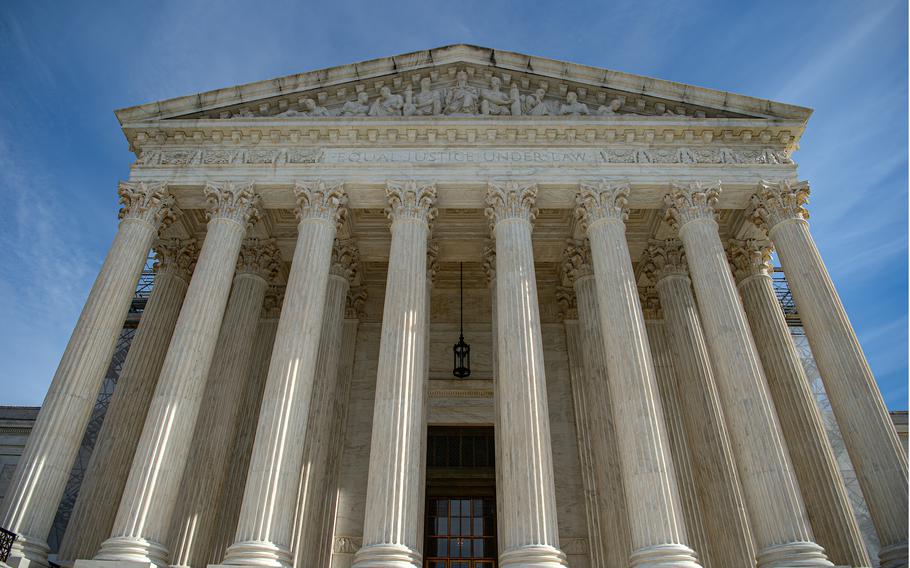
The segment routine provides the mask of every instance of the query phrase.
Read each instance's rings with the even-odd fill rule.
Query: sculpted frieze
[[[159,150],[155,149],[143,150],[135,163],[139,165],[154,166],[225,165],[256,164],[267,164],[274,165],[318,163],[322,161],[324,153],[322,149],[299,148],[260,148],[222,149],[201,148],[193,150]]]
[[[790,164],[794,163],[787,152],[768,148],[760,149],[700,148],[609,148],[601,151],[602,162],[611,163],[625,164],[640,163],[670,164],[677,163],[704,164]]]

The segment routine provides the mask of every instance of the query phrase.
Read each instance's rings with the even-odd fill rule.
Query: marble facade
[[[48,567],[48,531],[141,266],[151,248],[159,258],[159,275],[126,362],[128,382],[99,437],[98,448],[56,562],[85,568],[177,566],[417,567],[435,556],[424,548],[428,426],[495,426],[498,565],[525,567],[743,567],[907,566],[907,460],[859,344],[807,227],[808,188],[791,159],[812,111],[797,106],[480,47],[457,45],[223,89],[116,111],[136,160],[120,187],[121,226],[64,355],[0,509],[0,525],[18,534],[8,565]],[[831,447],[769,284],[767,257],[772,248],[780,257],[882,549],[873,559],[863,544]],[[451,348],[458,334],[459,267],[464,267],[464,335],[473,348],[470,379],[451,377]]]

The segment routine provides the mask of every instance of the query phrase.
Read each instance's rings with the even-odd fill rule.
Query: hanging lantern
[[[458,378],[465,378],[470,376],[470,345],[465,343],[463,333],[463,262],[460,266],[460,328],[459,341],[453,346],[454,364],[453,375]]]

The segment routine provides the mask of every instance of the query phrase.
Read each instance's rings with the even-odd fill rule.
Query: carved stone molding
[[[282,308],[286,286],[273,284],[267,288],[264,298],[261,313],[261,319],[278,319]]]
[[[568,538],[560,539],[561,550],[568,555],[581,555],[588,554],[588,539],[580,537],[575,538]]]
[[[259,205],[260,200],[259,196],[254,190],[254,182],[238,183],[230,181],[220,182],[207,181],[204,190],[207,205],[206,214],[208,220],[219,219],[228,219],[239,223],[248,229],[258,221],[261,216]]]
[[[559,309],[559,317],[563,320],[578,320],[578,312],[577,299],[575,293],[574,288],[567,286],[557,286],[556,291],[556,298]]]
[[[363,319],[364,315],[363,310],[368,294],[365,288],[361,286],[357,286],[350,289],[346,299],[345,316],[346,319]]]
[[[521,219],[533,223],[539,211],[536,207],[537,185],[519,181],[509,180],[501,183],[492,181],[488,183],[485,202],[485,214],[490,221],[492,227],[497,222],[507,219]]]
[[[431,225],[439,212],[435,206],[437,195],[436,183],[428,184],[420,184],[413,180],[397,181],[389,179],[386,183],[386,195],[389,205],[386,211],[387,216],[394,221],[400,219],[416,219]]]
[[[347,214],[347,196],[343,189],[343,184],[339,182],[330,182],[323,180],[318,180],[314,182],[299,182],[295,183],[294,191],[296,203],[295,212],[298,222],[308,219],[318,219],[335,223],[337,227],[343,222]]]
[[[426,269],[427,277],[432,285],[435,281],[435,280],[439,270],[438,255],[439,257],[439,244],[437,240],[430,239],[427,244],[427,258]]]
[[[495,240],[489,239],[484,244],[482,252],[482,269],[485,275],[487,285],[490,286],[495,281],[496,275],[496,251]]]
[[[810,191],[809,183],[805,181],[797,181],[785,179],[775,181],[761,180],[757,189],[751,198],[751,205],[747,216],[760,230],[769,231],[780,222],[790,219],[809,219],[809,214],[804,206],[808,202]]]
[[[645,320],[658,320],[663,319],[662,310],[657,292],[655,286],[638,286],[638,290],[643,316]]]
[[[157,275],[170,272],[188,282],[192,275],[200,251],[196,239],[160,239],[154,247],[155,253],[155,258],[153,269]]]
[[[271,283],[275,282],[279,276],[281,269],[281,255],[274,239],[246,238],[242,244],[238,255],[236,273],[247,273],[254,274]]]
[[[453,398],[464,399],[493,399],[493,389],[438,389],[430,388],[428,391],[428,397],[432,399],[449,399]]]
[[[752,276],[761,275],[769,276],[773,274],[773,266],[771,262],[771,256],[773,248],[771,242],[765,239],[749,239],[745,240],[729,239],[726,245],[727,254],[735,277],[738,282],[742,281]]]
[[[688,270],[685,252],[682,242],[678,239],[657,240],[651,239],[639,262],[640,269],[650,283],[654,284],[663,278],[670,276],[683,276],[688,277]]]
[[[628,182],[610,182],[606,180],[580,183],[576,199],[577,206],[575,211],[576,217],[580,222],[584,230],[592,223],[602,220],[616,220],[624,222],[628,217],[628,211],[627,207],[630,188]]]
[[[136,161],[136,165],[149,166],[214,166],[237,165],[265,165],[310,164],[322,162],[325,152],[319,148],[286,147],[278,148],[270,147],[258,148],[254,146],[238,148],[193,148],[171,149],[151,148],[143,149]]]
[[[156,227],[159,231],[165,229],[175,220],[180,211],[177,207],[173,198],[169,192],[165,182],[147,182],[143,181],[133,182],[121,181],[118,185],[118,194],[121,207],[118,214],[119,219],[138,219],[149,223]]]
[[[333,552],[345,554],[355,554],[362,546],[362,537],[335,536],[333,544]]]
[[[669,193],[664,197],[664,218],[674,228],[678,230],[690,221],[698,219],[708,219],[713,221],[715,217],[714,207],[719,197],[721,190],[720,182],[709,184],[704,184],[700,182],[696,182],[688,184],[680,184],[672,183]]]
[[[593,275],[593,260],[589,242],[587,239],[567,239],[565,248],[562,255],[562,262],[560,266],[561,279],[564,286],[574,286],[577,279],[580,278]]]
[[[344,278],[348,281],[349,285],[353,286],[357,281],[360,270],[360,262],[359,251],[352,240],[348,240],[336,239],[332,250],[330,274]]]

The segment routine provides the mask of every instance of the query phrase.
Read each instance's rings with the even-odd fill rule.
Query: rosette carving
[[[389,205],[385,210],[387,215],[393,222],[402,219],[412,219],[419,220],[431,225],[439,212],[435,206],[437,195],[437,189],[435,183],[427,184],[419,184],[413,180],[400,181],[388,180],[386,184],[386,195]]]
[[[154,247],[155,253],[155,260],[152,268],[156,274],[173,273],[187,282],[191,278],[199,253],[199,248],[196,239],[173,239],[161,239]]]
[[[562,256],[561,270],[563,285],[568,286],[574,286],[575,282],[580,278],[593,275],[593,262],[592,255],[588,239],[567,239],[566,247],[563,251]]]
[[[690,221],[700,219],[714,220],[715,213],[714,207],[718,200],[721,190],[720,182],[712,184],[703,184],[699,181],[687,184],[680,184],[672,183],[669,193],[664,197],[664,219],[677,230]]]
[[[350,286],[354,283],[359,271],[360,261],[359,252],[352,241],[336,239],[332,250],[330,274],[341,277],[347,280]]]
[[[759,228],[768,231],[782,221],[790,219],[809,219],[809,214],[805,207],[810,195],[810,189],[808,181],[798,181],[783,179],[775,181],[762,180],[751,198],[751,204],[748,214],[749,220]]]
[[[575,214],[585,231],[592,223],[602,220],[616,220],[624,222],[628,216],[628,199],[631,187],[625,182],[610,182],[604,180],[580,183],[578,192],[576,196],[576,205]]]
[[[346,206],[348,199],[343,189],[343,184],[339,182],[329,182],[322,180],[311,182],[296,182],[294,190],[296,205],[295,212],[298,221],[309,219],[319,219],[335,223],[337,227],[343,222],[347,214]]]
[[[539,210],[535,206],[538,188],[536,184],[528,184],[518,181],[509,180],[503,183],[489,182],[486,194],[486,203],[485,214],[493,226],[504,219],[521,219],[533,224]]]
[[[259,276],[268,282],[274,282],[279,276],[281,269],[281,255],[274,239],[247,238],[242,243],[238,257],[236,268],[237,273],[249,273]]]
[[[766,275],[770,276],[773,272],[773,266],[771,262],[771,256],[773,248],[771,242],[765,239],[749,239],[745,240],[729,239],[726,247],[728,258],[736,280],[741,281],[751,276],[760,275]]]
[[[150,223],[159,231],[167,228],[176,218],[180,213],[173,196],[169,193],[166,182],[147,182],[143,181],[133,182],[121,181],[118,185],[118,193],[120,208],[118,215],[118,219],[138,219]]]
[[[228,219],[239,223],[248,229],[258,221],[260,217],[259,203],[260,199],[258,194],[254,190],[254,182],[237,183],[229,181],[221,182],[214,182],[208,181],[204,190],[207,206],[206,216],[209,221],[216,219]]]
[[[688,276],[688,271],[685,250],[680,239],[669,239],[667,240],[650,240],[639,262],[640,269],[652,284],[668,276]]]

